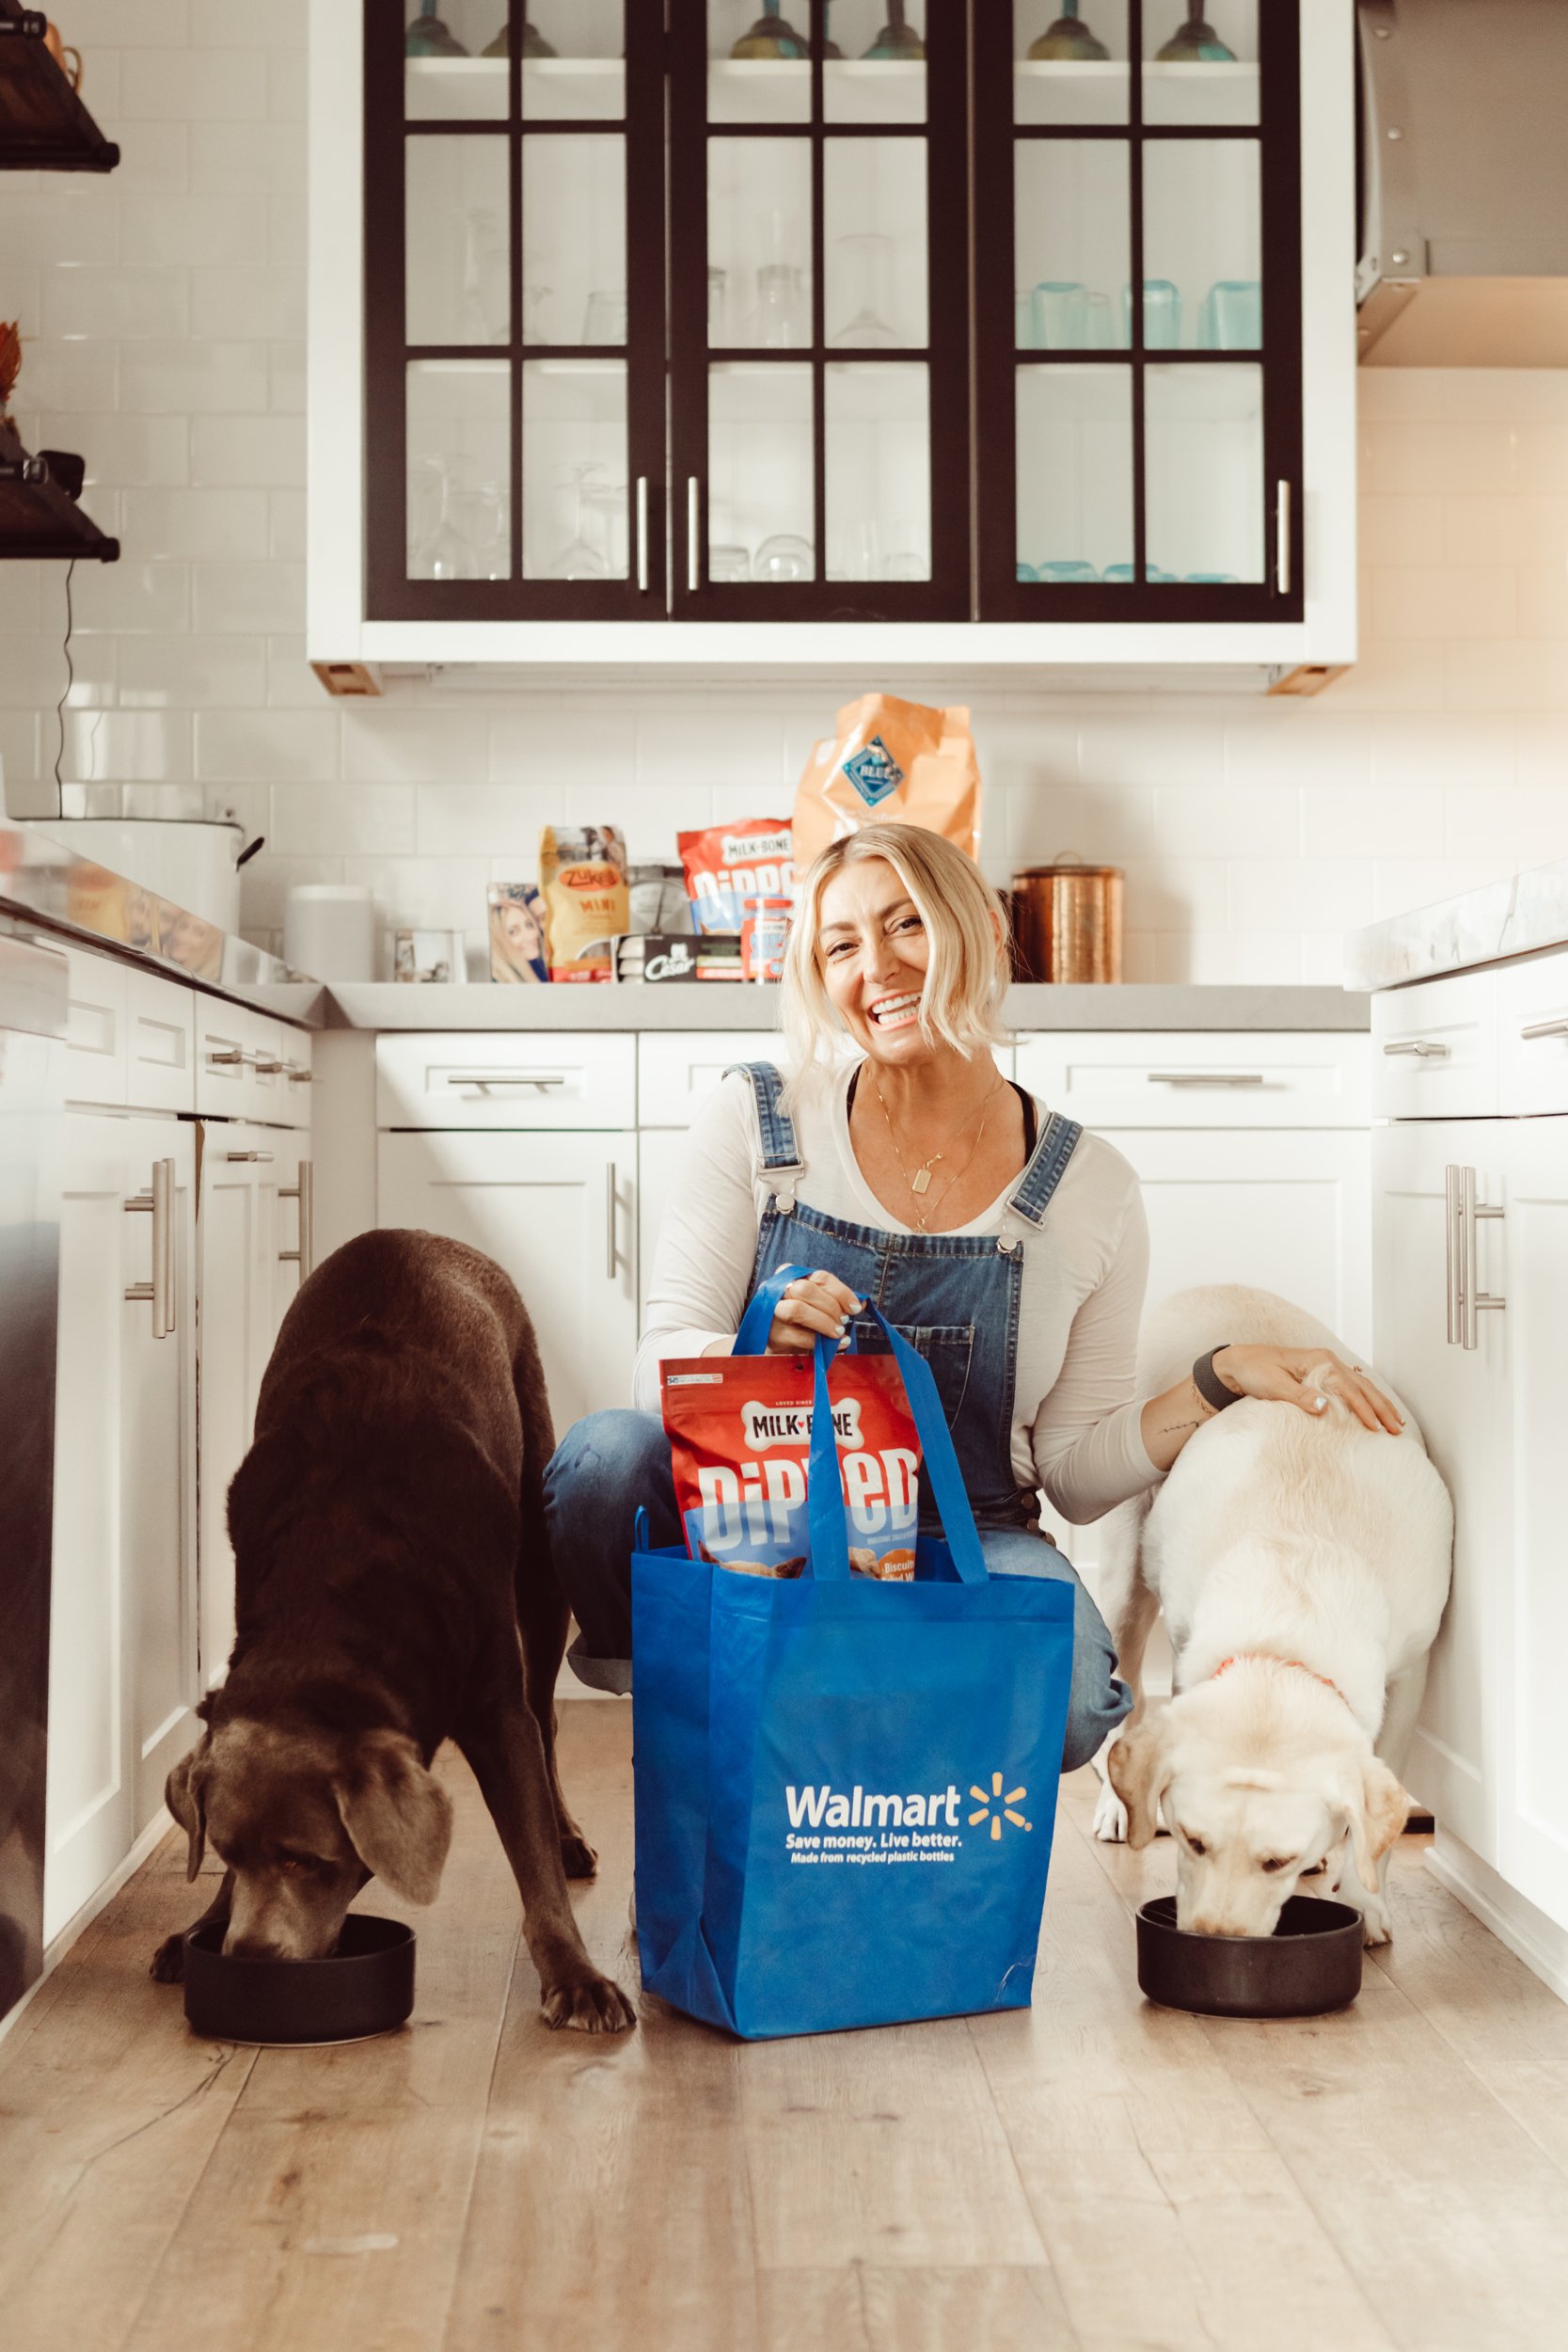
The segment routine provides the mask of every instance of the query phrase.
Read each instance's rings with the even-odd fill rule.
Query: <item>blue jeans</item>
[[[632,1688],[630,1569],[634,1511],[647,1508],[653,1547],[677,1546],[684,1542],[674,1501],[669,1440],[657,1415],[616,1408],[589,1415],[567,1431],[546,1471],[546,1499],[554,1564],[581,1630],[569,1654],[574,1672],[588,1686],[623,1694]],[[1011,1527],[980,1529],[981,1545],[990,1574],[1053,1577],[1072,1582],[1075,1597],[1073,1669],[1063,1758],[1064,1772],[1086,1763],[1132,1708],[1132,1692],[1115,1674],[1115,1651],[1100,1613],[1068,1560],[1042,1535]]]

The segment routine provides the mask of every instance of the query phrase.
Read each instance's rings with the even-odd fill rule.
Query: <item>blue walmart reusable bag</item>
[[[808,1483],[810,1561],[797,1582],[735,1574],[673,1549],[648,1549],[642,1512],[632,1564],[637,1923],[643,1985],[686,2012],[754,2039],[1028,2006],[1048,1869],[1071,1671],[1074,1592],[1063,1581],[989,1577],[934,1382],[925,1360],[874,1310],[906,1384],[947,1541],[920,1539],[913,1583],[851,1578],[828,1388],[832,1342],[818,1343]],[[761,1344],[784,1285],[806,1269],[786,1266],[757,1290],[736,1340],[737,1356]]]

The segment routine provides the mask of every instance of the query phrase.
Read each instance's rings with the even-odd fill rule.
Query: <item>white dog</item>
[[[1409,1810],[1400,1778],[1450,1578],[1451,1502],[1407,1409],[1402,1435],[1370,1430],[1333,1397],[1315,1420],[1290,1404],[1243,1399],[1195,1432],[1162,1485],[1108,1518],[1101,1601],[1137,1704],[1109,1751],[1095,1826],[1100,1838],[1147,1846],[1163,1812],[1179,1851],[1178,1925],[1205,1934],[1268,1935],[1299,1879],[1349,1841],[1354,1867],[1337,1892],[1362,1911],[1368,1945],[1387,1942],[1386,1858]],[[1176,1384],[1196,1356],[1220,1341],[1315,1348],[1349,1359],[1332,1333],[1276,1295],[1241,1287],[1211,1287],[1175,1295],[1148,1319],[1140,1346],[1139,1393],[1156,1394]],[[1173,1650],[1175,1696],[1166,1708],[1146,1716],[1140,1686],[1144,1645],[1162,1609]]]

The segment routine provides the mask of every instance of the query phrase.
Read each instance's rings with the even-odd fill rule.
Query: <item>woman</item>
[[[785,1263],[815,1269],[790,1285],[768,1332],[769,1350],[808,1351],[823,1332],[841,1340],[868,1296],[918,1343],[934,1370],[990,1573],[1059,1577],[1076,1586],[1074,1664],[1063,1770],[1086,1762],[1132,1705],[1099,1611],[1040,1524],[1038,1492],[1069,1521],[1087,1523],[1158,1480],[1195,1429],[1235,1395],[1277,1398],[1315,1409],[1299,1378],[1322,1352],[1221,1344],[1172,1391],[1137,1403],[1133,1365],[1148,1264],[1147,1229],[1135,1173],[1118,1152],[1004,1080],[993,1058],[1009,967],[1002,903],[963,852],[922,828],[872,824],[826,850],[806,876],[785,958],[781,1009],[795,1072],[785,1087],[769,1065],[730,1073],[692,1126],[689,1162],[659,1240],[634,1385],[638,1410],[593,1414],[567,1433],[546,1473],[555,1557],[582,1630],[571,1658],[580,1680],[619,1692],[630,1689],[629,1525],[636,1506],[648,1507],[655,1545],[682,1541],[657,1396],[659,1360],[730,1352],[745,1302],[761,1279]],[[1345,1400],[1369,1427],[1398,1427],[1397,1409],[1348,1366],[1338,1367]]]

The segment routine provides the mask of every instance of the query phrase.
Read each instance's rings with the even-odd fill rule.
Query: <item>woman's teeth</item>
[[[907,1025],[917,1017],[920,1000],[916,993],[887,1001],[872,1009],[871,1017],[878,1025],[885,1027]]]

